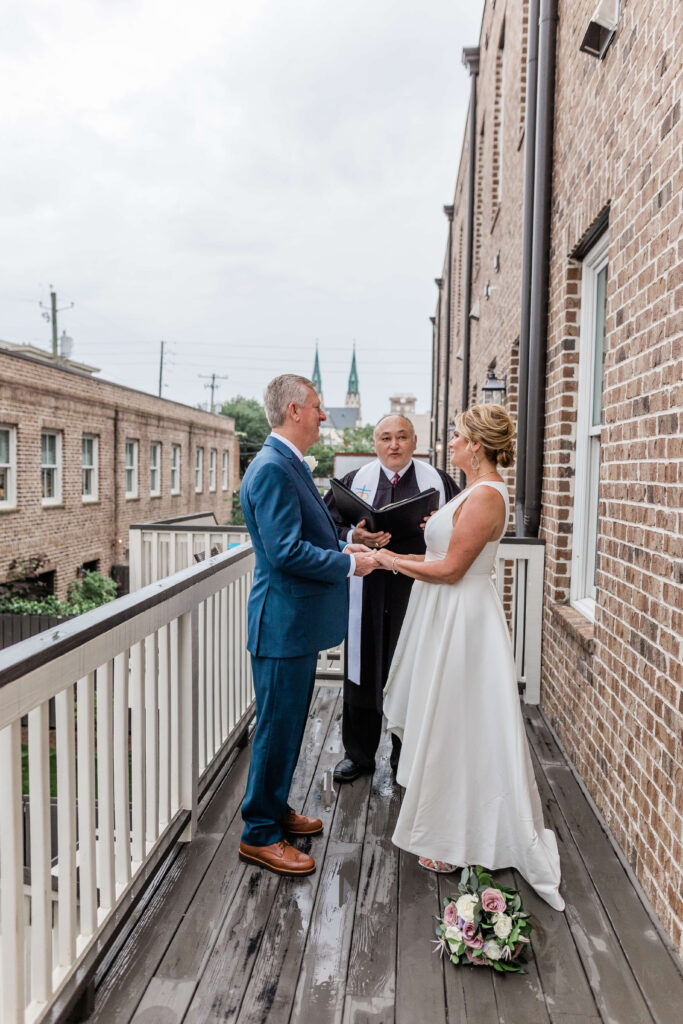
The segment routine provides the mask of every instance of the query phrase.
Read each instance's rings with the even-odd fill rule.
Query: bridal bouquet
[[[532,928],[528,913],[524,912],[519,891],[495,883],[489,873],[479,866],[464,867],[458,889],[460,894],[444,899],[444,911],[436,930],[441,949],[455,965],[464,962],[489,966],[500,972],[523,972],[523,967],[518,958],[530,940],[529,936]]]

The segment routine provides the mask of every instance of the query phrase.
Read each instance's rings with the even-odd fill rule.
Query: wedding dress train
[[[516,671],[503,610],[491,576],[499,541],[487,543],[463,578],[453,585],[415,582],[385,690],[384,710],[390,730],[403,741],[396,779],[406,791],[392,841],[406,851],[463,866],[478,863],[490,870],[513,866],[554,909],[561,910],[559,853],[554,833],[545,827],[519,703]],[[429,519],[425,530],[426,562],[445,557],[453,528],[452,519],[457,507],[471,494],[473,487],[457,496]],[[504,497],[507,518],[509,499],[504,483],[483,481],[473,486],[493,486]]]

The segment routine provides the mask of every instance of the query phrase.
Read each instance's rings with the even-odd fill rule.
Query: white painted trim
[[[41,429],[41,459],[40,463],[41,477],[41,505],[45,507],[61,505],[62,501],[62,470],[63,448],[63,436],[61,430],[46,428]],[[44,463],[42,456],[42,440],[44,436],[48,436],[55,437],[55,463]],[[42,475],[45,470],[54,470],[54,495],[48,498],[42,497]]]
[[[606,231],[583,261],[581,287],[581,313],[580,324],[575,467],[573,520],[574,524],[570,592],[570,604],[591,621],[595,620],[595,586],[587,580],[588,568],[587,563],[594,544],[598,480],[592,480],[596,472],[592,469],[594,438],[600,436],[599,429],[591,427],[593,396],[596,314],[596,290],[598,275],[608,264],[609,235]],[[590,498],[594,491],[595,499]]]
[[[8,475],[7,498],[0,501],[0,509],[11,509],[16,508],[17,496],[17,429],[16,425],[5,423],[0,423],[0,429],[8,431],[9,435],[9,462],[1,464],[8,470]]]
[[[124,445],[124,480],[125,496],[126,500],[137,499],[139,491],[139,440],[131,438],[126,438]],[[129,490],[127,484],[127,477],[130,470],[133,474],[133,487]],[[132,446],[133,459],[132,463],[128,464],[128,445]]]
[[[89,440],[93,442],[93,461],[92,466],[85,466],[83,463],[83,452],[81,443],[81,490],[82,502],[85,504],[99,501],[99,436],[94,434],[83,433],[80,441]],[[83,472],[89,469],[92,473],[92,494],[85,494],[83,488]]]

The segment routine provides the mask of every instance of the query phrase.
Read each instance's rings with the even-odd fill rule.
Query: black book
[[[436,488],[430,488],[412,497],[375,509],[337,479],[333,478],[330,483],[337,508],[346,522],[355,525],[365,518],[365,528],[372,532],[387,532],[398,538],[417,533],[423,520],[439,507],[440,494]]]

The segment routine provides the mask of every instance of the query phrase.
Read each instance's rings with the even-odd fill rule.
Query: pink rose
[[[506,911],[506,901],[502,892],[498,889],[488,887],[483,893],[481,897],[482,907],[485,912],[500,913]]]
[[[443,919],[445,926],[451,926],[456,925],[457,921],[457,913],[455,904],[450,902],[445,909]]]
[[[474,949],[478,949],[483,947],[483,940],[481,936],[476,933],[476,927],[473,922],[467,922],[462,929],[463,936],[463,940],[468,947]]]
[[[486,961],[481,957],[474,957],[471,953],[469,949],[465,950],[468,959],[471,964],[477,965],[484,966]]]

